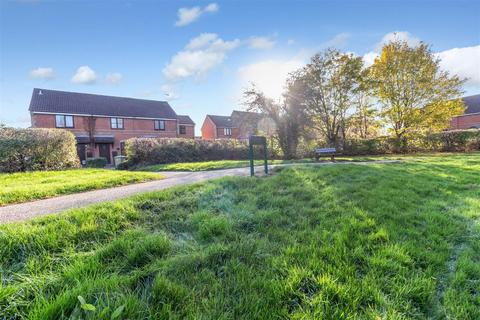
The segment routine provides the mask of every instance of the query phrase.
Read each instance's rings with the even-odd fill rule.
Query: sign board
[[[264,162],[264,166],[265,174],[268,174],[268,167],[267,158],[268,154],[267,150],[266,137],[262,136],[250,136],[249,139],[249,152],[250,166],[250,170],[251,176],[254,176],[254,153],[253,146],[256,145],[263,145]]]
[[[266,145],[266,137],[262,136],[250,136],[249,139],[249,144],[252,145]]]

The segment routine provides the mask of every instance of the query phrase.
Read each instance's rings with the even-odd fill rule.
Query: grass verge
[[[159,174],[98,169],[79,169],[75,170],[55,171],[43,171],[27,172],[8,174],[0,174],[0,206],[68,194],[129,184],[134,183],[158,179],[162,178]]]
[[[76,317],[87,319],[110,319],[116,314],[125,319],[149,319],[154,318],[185,319],[422,319],[427,318],[480,319],[480,154],[463,156],[428,157],[392,164],[381,164],[283,168],[274,176],[266,178],[230,178],[141,195],[120,201],[74,210],[64,214],[28,222],[0,226],[0,318],[53,319]]]

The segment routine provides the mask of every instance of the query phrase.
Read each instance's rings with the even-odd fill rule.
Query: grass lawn
[[[221,160],[219,161],[193,162],[179,163],[163,164],[151,165],[137,168],[134,170],[143,171],[157,172],[160,171],[197,171],[214,170],[234,168],[245,167],[251,166],[248,160]],[[306,159],[301,160],[268,160],[268,164],[276,164],[298,162],[312,162],[312,160]],[[257,166],[263,165],[263,160],[255,160],[254,164]]]
[[[133,168],[134,171],[158,172],[161,171],[187,171],[192,172],[197,171],[214,170],[234,168],[247,167],[250,165],[248,160],[222,160],[218,161],[194,162],[176,163],[151,165]],[[441,153],[437,153],[433,154],[408,154],[404,155],[400,154],[396,155],[385,155],[363,156],[342,156],[340,155],[334,158],[339,162],[350,161],[354,162],[359,161],[393,160],[402,160],[415,158],[434,157],[440,157],[449,156],[455,154]],[[269,164],[304,163],[308,163],[317,162],[313,159],[300,159],[298,160],[268,160]],[[259,166],[263,165],[263,160],[255,160],[255,165]],[[319,161],[330,161],[329,157],[322,157]]]
[[[466,319],[480,319],[480,153],[461,156],[424,157],[399,163],[285,168],[269,178],[229,178],[152,193],[72,211],[61,215],[27,222],[0,226],[0,318],[31,319],[59,319],[63,318],[108,319],[119,314],[118,319]]]
[[[23,202],[66,194],[75,193],[89,190],[105,188],[150,180],[160,179],[162,177],[158,174],[120,171],[101,169],[79,169],[75,170],[55,171],[41,171],[7,174],[0,174],[0,206],[15,203]]]

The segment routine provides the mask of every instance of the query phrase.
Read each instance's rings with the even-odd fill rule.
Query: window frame
[[[232,136],[232,128],[229,128],[225,127],[224,130],[224,135],[227,136]]]
[[[123,130],[124,128],[124,120],[123,118],[115,117],[111,117],[110,120],[110,126],[112,130]],[[121,123],[121,127],[119,127],[119,120],[121,120],[120,123]],[[114,127],[113,123],[114,124],[115,122],[115,127]]]
[[[186,126],[184,125],[179,125],[179,134],[185,135],[186,133]]]
[[[166,124],[165,121],[166,120],[156,119],[154,121],[154,130],[157,131],[165,131]],[[162,126],[160,124],[163,124],[163,129]],[[158,122],[158,127],[157,125]]]
[[[75,128],[74,117],[73,115],[56,114],[55,117],[55,127],[58,128]],[[72,121],[71,120],[72,125],[71,126],[67,126],[67,117],[70,117]],[[63,126],[60,126],[58,122],[58,118],[61,117],[63,120]]]

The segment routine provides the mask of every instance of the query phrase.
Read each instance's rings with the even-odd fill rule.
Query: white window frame
[[[224,128],[224,135],[227,136],[231,136],[232,134],[232,129],[230,128]]]
[[[154,130],[159,131],[165,131],[165,120],[156,119],[158,120],[154,120]]]
[[[56,128],[74,128],[74,120],[72,115],[61,115],[57,114],[56,116],[55,114],[55,124]],[[71,119],[71,125],[67,125],[67,119]],[[60,120],[61,118],[61,122]]]
[[[111,125],[111,129],[124,129],[124,119],[122,118],[113,117],[111,118],[110,119]]]

